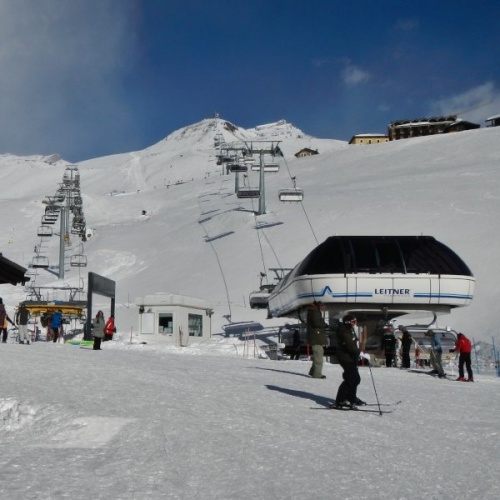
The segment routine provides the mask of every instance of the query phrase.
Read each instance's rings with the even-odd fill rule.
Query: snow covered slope
[[[344,142],[310,137],[283,121],[245,130],[221,119],[207,119],[169,134],[165,139],[141,151],[88,160],[79,164],[85,217],[94,234],[84,246],[89,264],[85,269],[68,268],[64,283],[75,284],[90,270],[117,281],[117,324],[125,330],[136,327],[135,297],[160,291],[191,295],[210,300],[215,308],[214,331],[218,331],[229,314],[233,321],[253,320],[265,321],[265,312],[250,310],[247,295],[259,286],[260,273],[272,267],[292,267],[320,242],[333,234],[430,234],[456,251],[471,268],[477,280],[474,304],[439,320],[486,342],[497,333],[495,307],[500,299],[496,278],[500,267],[497,262],[498,237],[495,230],[500,212],[499,160],[500,127],[368,146],[349,146]],[[1,249],[6,257],[27,267],[32,257],[43,208],[41,200],[56,191],[66,166],[64,160],[50,164],[38,157],[20,158],[4,155],[0,157],[0,180],[5,187],[0,202],[0,215],[5,223]],[[234,174],[224,175],[222,165],[217,165],[214,138],[220,133],[226,142],[267,140],[280,142],[284,155],[279,172],[266,174],[266,215],[255,216],[259,201],[236,198]],[[305,193],[304,203],[279,203],[278,189],[292,186],[292,176]],[[0,286],[9,313],[25,295],[22,287]],[[52,274],[41,272],[36,278],[36,284],[59,284]],[[298,160],[293,154],[305,147],[318,150],[320,154]],[[258,185],[258,172],[249,172],[248,185]],[[56,264],[57,248],[54,241],[50,259]],[[78,241],[69,242],[74,249]]]

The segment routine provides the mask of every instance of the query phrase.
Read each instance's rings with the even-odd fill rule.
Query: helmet
[[[351,322],[352,321],[356,319],[355,317],[349,314],[344,316],[342,321],[343,321],[344,324],[350,324]]]

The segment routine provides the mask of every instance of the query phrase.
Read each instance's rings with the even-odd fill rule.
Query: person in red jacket
[[[457,342],[456,347],[454,351],[459,353],[459,377],[455,380],[460,381],[466,381],[473,382],[473,372],[471,366],[471,352],[472,348],[471,341],[462,333],[458,333],[457,338]],[[464,363],[468,373],[468,379],[464,379]]]
[[[104,330],[104,341],[109,341],[113,339],[113,335],[116,331],[115,325],[114,322],[114,316],[110,316],[106,323]]]

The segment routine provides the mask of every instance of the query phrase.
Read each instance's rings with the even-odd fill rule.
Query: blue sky
[[[255,0],[244,2],[229,0],[0,0],[0,152],[22,155],[58,153],[71,162],[117,153],[142,149],[158,141],[176,129],[219,113],[221,117],[246,128],[283,119],[315,137],[349,140],[355,133],[385,133],[391,120],[455,113],[484,127],[486,117],[500,113],[500,1],[445,0],[340,2],[335,0]]]

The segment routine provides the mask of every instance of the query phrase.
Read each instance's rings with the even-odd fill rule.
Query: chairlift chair
[[[87,258],[85,255],[81,254],[75,254],[70,257],[70,266],[73,267],[86,267],[87,265]]]
[[[277,163],[264,163],[264,172],[278,172],[279,170],[279,164]],[[251,170],[254,171],[259,171],[260,173],[260,165],[261,164],[257,163],[252,165]]]
[[[49,266],[48,256],[37,255],[33,257],[31,267],[34,268],[42,268],[47,269]]]
[[[43,215],[41,219],[41,224],[44,225],[50,225],[55,224],[56,220],[57,222],[57,217],[53,217],[45,215]]]
[[[53,235],[53,231],[51,226],[43,225],[38,228],[37,235],[41,237],[50,237]]]
[[[238,189],[237,193],[237,197],[240,198],[259,198],[260,196],[260,191],[258,188],[244,187],[243,187]]]
[[[247,172],[248,170],[248,166],[243,164],[230,164],[228,167],[231,172]]]
[[[283,189],[279,190],[279,200],[282,202],[300,202],[303,200],[304,194],[303,190],[296,188],[291,188],[287,189]]]

